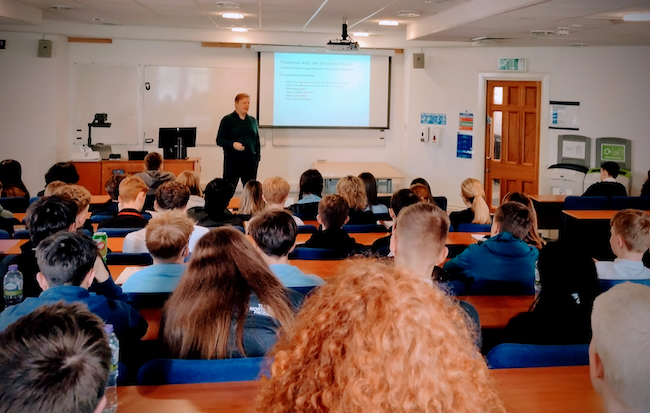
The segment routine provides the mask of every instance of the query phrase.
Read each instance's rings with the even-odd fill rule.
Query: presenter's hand
[[[235,150],[239,151],[243,151],[245,149],[244,145],[239,142],[234,142],[233,147]]]

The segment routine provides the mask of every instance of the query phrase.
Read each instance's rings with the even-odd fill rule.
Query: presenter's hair
[[[1,410],[6,413],[33,412],[64,412],[93,413],[99,404],[104,395],[110,365],[111,353],[107,338],[103,330],[103,321],[87,309],[85,305],[77,303],[66,304],[60,302],[56,304],[40,307],[9,325],[5,331],[0,334],[0,376],[0,402]]]
[[[480,182],[473,178],[466,178],[461,185],[461,196],[471,204],[471,209],[474,213],[474,218],[471,223],[480,224],[491,224],[490,210],[485,199],[485,192]]]
[[[419,202],[420,200],[417,194],[410,189],[400,189],[391,196],[390,205],[393,212],[395,216],[399,216],[400,211],[407,206],[415,204]]]
[[[290,190],[290,186],[288,182],[284,179],[280,177],[274,177],[266,179],[263,183],[262,188],[263,194],[267,202],[271,204],[279,204],[284,203],[289,194]]]
[[[49,183],[45,188],[43,195],[44,197],[53,196],[56,191],[56,190],[62,186],[67,185],[69,185],[62,181],[57,180]]]
[[[603,364],[605,375],[604,379],[622,402],[636,411],[650,411],[650,393],[647,388],[650,377],[650,358],[647,353],[650,348],[650,335],[648,331],[648,319],[650,319],[650,286],[627,282],[615,286],[595,299],[592,312],[593,349],[599,356]]]
[[[147,225],[145,238],[146,246],[151,255],[157,259],[166,260],[178,257],[182,254],[185,247],[187,247],[190,237],[194,229],[194,222],[183,212],[177,209],[172,209],[159,212],[151,219]]]
[[[516,238],[524,240],[529,233],[532,227],[532,221],[530,211],[523,204],[516,202],[505,202],[499,206],[495,213],[495,222],[499,224],[500,232],[509,232]]]
[[[504,412],[485,362],[474,344],[473,334],[465,324],[466,316],[461,308],[440,289],[433,287],[409,272],[372,260],[348,260],[343,263],[338,276],[331,279],[307,300],[291,325],[282,327],[278,342],[268,356],[273,361],[270,379],[262,378],[262,385],[257,397],[254,412],[351,412]]]
[[[336,186],[337,193],[345,199],[350,209],[363,211],[367,205],[367,198],[365,190],[365,186],[363,182],[359,177],[349,175],[340,179]]]
[[[235,187],[227,181],[221,178],[215,178],[206,186],[204,194],[205,202],[204,210],[210,215],[219,214],[223,212],[227,207],[235,192]]]
[[[113,200],[118,200],[119,192],[119,186],[122,180],[124,180],[127,176],[124,174],[112,174],[106,182],[105,185],[105,189],[107,193],[111,198]]]
[[[236,95],[235,99],[235,103],[236,103],[245,98],[250,98],[250,96],[248,94],[244,93],[240,93]]]
[[[185,208],[187,206],[190,196],[190,191],[188,187],[177,181],[167,181],[162,184],[156,189],[155,196],[156,201],[159,207],[164,210],[179,209]]]
[[[135,176],[130,176],[121,181],[119,185],[119,197],[125,202],[130,202],[136,200],[137,196],[142,192],[147,193],[149,189],[147,185],[142,178]]]
[[[346,200],[342,196],[334,194],[329,194],[322,198],[318,205],[318,214],[327,229],[336,229],[340,228],[344,225],[349,213],[349,207]]]
[[[54,196],[40,198],[28,207],[25,220],[33,247],[37,246],[41,241],[50,235],[63,230],[68,230],[73,223],[75,223],[77,212],[77,207],[74,201],[66,197]]]
[[[203,197],[203,192],[201,188],[199,175],[195,171],[185,170],[176,177],[176,181],[180,182],[188,187],[191,195]]]
[[[601,170],[605,170],[612,178],[615,178],[619,175],[620,171],[620,167],[618,163],[610,161],[606,162],[604,162],[601,166]]]
[[[303,198],[305,194],[309,194],[316,195],[322,197],[323,188],[324,184],[322,175],[318,170],[310,169],[302,173],[300,180],[300,188],[299,199]]]
[[[435,206],[435,201],[434,201],[430,191],[429,190],[425,185],[416,183],[416,184],[411,185],[409,189],[411,189],[419,198],[420,202],[424,202],[433,203]]]
[[[87,236],[74,232],[61,231],[46,238],[37,245],[36,252],[38,267],[50,286],[70,285],[79,286],[95,264],[98,254],[95,242]]]
[[[650,216],[643,211],[632,209],[626,209],[616,213],[610,222],[611,228],[624,240],[626,248],[630,251],[644,253],[650,245]]]
[[[525,242],[536,247],[536,248],[541,249],[545,244],[545,242],[539,234],[536,211],[531,198],[526,194],[522,192],[511,192],[506,194],[502,201],[503,203],[508,202],[517,202],[527,207],[531,215],[532,226],[529,232],[524,239]]]
[[[54,191],[53,195],[57,195],[70,198],[72,200],[77,204],[77,209],[78,213],[79,213],[88,207],[90,204],[92,197],[91,193],[84,187],[79,185],[73,184],[66,184],[60,186]]]
[[[261,182],[255,180],[251,180],[246,183],[243,188],[242,195],[240,199],[240,205],[237,213],[245,215],[254,215],[266,210],[266,204],[262,196],[263,191]]]
[[[298,231],[298,228],[295,221],[291,215],[284,211],[268,211],[263,214],[252,219],[249,224],[248,231],[258,246],[266,255],[271,256],[279,257],[287,255],[295,244]]]
[[[78,182],[79,178],[76,168],[72,162],[59,162],[52,166],[45,175],[45,179],[46,185],[54,181],[59,180],[64,182],[68,184],[75,184]]]
[[[144,161],[145,169],[148,170],[159,170],[163,162],[163,158],[162,157],[159,153],[155,152],[149,152],[145,157]]]

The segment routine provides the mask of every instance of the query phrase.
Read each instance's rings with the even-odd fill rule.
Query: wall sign
[[[498,58],[498,71],[526,71],[526,58]]]
[[[446,114],[423,113],[421,113],[421,124],[427,124],[446,125]]]
[[[471,159],[473,151],[472,140],[473,139],[472,135],[465,134],[461,133],[458,133],[457,138],[457,157],[462,158]]]
[[[579,130],[579,102],[550,101],[550,124],[549,128],[553,129]]]

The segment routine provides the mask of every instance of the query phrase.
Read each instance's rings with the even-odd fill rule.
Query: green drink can
[[[101,257],[105,260],[108,251],[107,240],[108,238],[106,233],[104,232],[95,232],[92,238],[93,240],[96,244]]]

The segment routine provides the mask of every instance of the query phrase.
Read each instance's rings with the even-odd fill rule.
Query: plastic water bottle
[[[114,332],[113,325],[107,324],[104,327],[104,331],[108,336],[109,344],[111,351],[111,361],[109,373],[105,395],[107,399],[107,403],[102,413],[112,413],[116,412],[118,406],[117,389],[117,380],[119,372],[118,370],[119,356],[119,342]]]
[[[18,265],[13,264],[8,267],[8,271],[5,275],[3,281],[4,298],[6,307],[18,304],[23,301],[23,275],[18,269]]]

